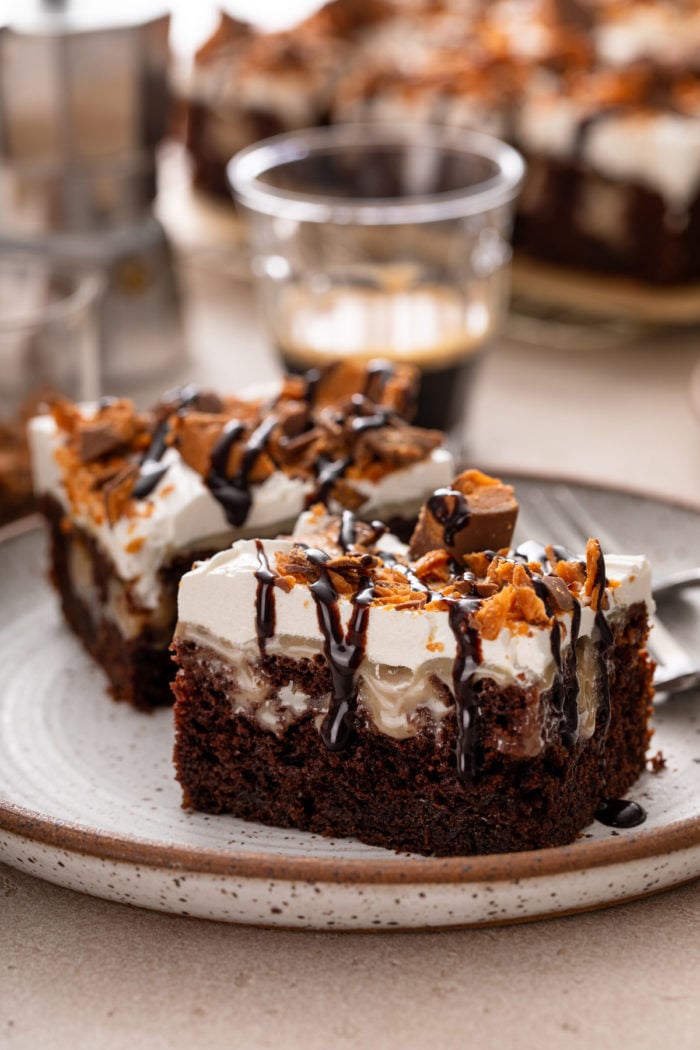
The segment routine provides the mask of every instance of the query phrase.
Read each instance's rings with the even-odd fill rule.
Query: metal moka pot
[[[168,128],[169,14],[162,3],[104,0],[20,0],[10,1],[0,25],[0,244],[27,247],[100,268],[108,277],[103,307],[103,373],[112,388],[178,364],[183,356],[179,305],[171,253],[163,230],[151,212],[156,190],[156,152]]]

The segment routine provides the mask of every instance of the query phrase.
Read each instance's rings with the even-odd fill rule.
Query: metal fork
[[[543,528],[554,534],[555,540],[574,550],[583,552],[588,537],[597,537],[604,551],[619,552],[620,544],[592,515],[570,488],[559,484],[546,492],[536,489],[525,503],[526,515],[538,520]],[[700,686],[700,662],[691,660],[688,654],[657,616],[649,617],[652,627],[648,644],[649,650],[658,665],[653,679],[657,693],[678,693]],[[689,573],[679,573],[668,577],[653,590],[656,598],[666,597],[688,585],[694,585],[700,576],[696,569]]]

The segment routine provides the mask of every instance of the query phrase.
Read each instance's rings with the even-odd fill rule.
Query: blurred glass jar
[[[367,360],[377,358],[416,364],[423,374],[416,423],[449,431],[457,448],[461,447],[468,402],[478,364],[504,316],[508,292],[509,241],[514,203],[525,171],[518,152],[491,136],[454,128],[376,125],[349,125],[296,132],[266,140],[239,153],[229,164],[229,179],[246,220],[264,322],[286,368],[297,372],[343,359]]]
[[[99,305],[104,286],[103,278],[95,272],[75,269],[33,253],[4,251],[0,255],[0,525],[33,510],[29,458],[26,437],[26,421],[61,395],[80,400],[92,400],[100,395]]]
[[[11,0],[0,13],[0,249],[24,247],[101,270],[107,279],[102,314],[104,376],[113,389],[136,391],[142,382],[151,378],[164,383],[166,375],[185,361],[177,274],[165,231],[152,212],[156,188],[156,150],[166,134],[171,110],[169,96],[168,5],[161,0],[67,0]]]
[[[0,229],[5,235],[28,236],[121,229],[148,217],[156,189],[155,151],[166,132],[168,116],[168,5],[159,0],[66,0],[51,3],[44,0],[9,0],[0,14]]]

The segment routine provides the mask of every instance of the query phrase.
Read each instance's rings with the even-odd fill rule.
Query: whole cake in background
[[[455,466],[439,432],[410,425],[419,383],[417,369],[374,362],[365,367],[346,364],[285,379],[277,392],[262,398],[228,397],[187,387],[167,394],[150,412],[138,412],[128,399],[105,398],[93,406],[57,401],[50,414],[32,419],[29,431],[35,489],[50,527],[52,573],[68,623],[105,670],[114,696],[144,709],[171,701],[169,683],[173,670],[168,651],[176,619],[176,596],[179,579],[195,560],[206,558],[242,536],[269,537],[291,529],[301,510],[319,500],[335,511],[349,509],[388,520],[400,531],[410,531],[421,503],[434,488],[449,481]]]
[[[198,55],[187,93],[187,141],[198,186],[228,195],[224,166],[238,149],[270,134],[326,123],[364,120],[426,122],[475,128],[501,136],[524,152],[529,169],[516,220],[515,245],[533,257],[667,285],[700,279],[700,0],[434,0],[406,5],[388,0],[334,0],[289,31],[264,34],[223,14],[219,30]]]
[[[347,510],[337,517],[320,504],[303,515],[290,538],[241,540],[183,576],[173,651],[180,668],[175,679],[176,765],[186,807],[336,836],[353,836],[372,844],[425,854],[460,855],[541,848],[571,842],[605,801],[625,793],[645,767],[653,667],[645,648],[651,599],[650,568],[643,557],[605,556],[594,538],[580,558],[558,547],[529,542],[510,549],[517,507],[511,487],[472,469],[433,494],[425,503],[408,547],[378,521],[364,522]]]

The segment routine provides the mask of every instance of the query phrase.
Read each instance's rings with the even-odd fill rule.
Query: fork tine
[[[525,509],[529,528],[533,523],[539,540],[544,543],[552,542],[568,548],[574,553],[579,554],[581,550],[581,542],[582,532],[576,527],[572,528],[572,522],[569,516],[561,512],[558,504],[553,502],[551,496],[537,487],[530,492]],[[586,537],[583,541],[583,549],[585,545]]]
[[[581,542],[585,545],[586,540],[591,537],[598,538],[602,548],[610,553],[618,553],[618,542],[607,530],[602,524],[593,518],[589,510],[573,492],[570,488],[564,485],[556,485],[553,490],[553,496],[558,508],[558,512],[577,532]]]

